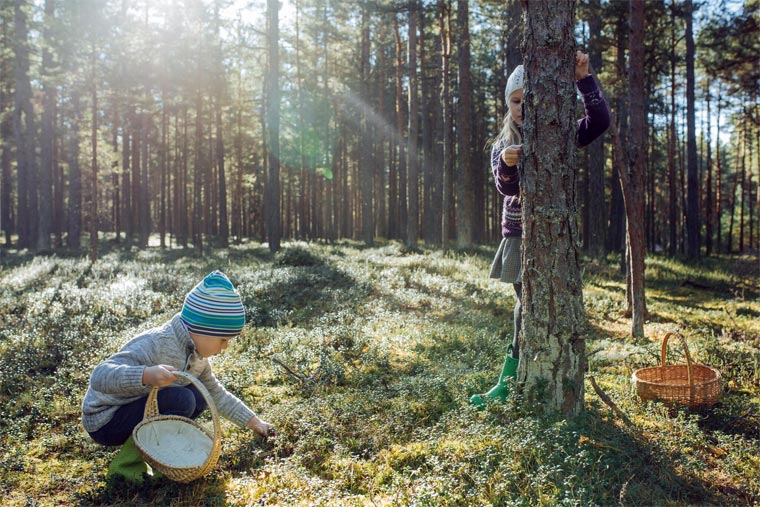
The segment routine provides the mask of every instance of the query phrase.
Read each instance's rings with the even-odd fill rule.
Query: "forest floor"
[[[483,247],[467,252],[409,251],[394,241],[370,248],[349,241],[331,245],[292,242],[275,256],[257,242],[216,250],[202,258],[180,248],[125,252],[103,243],[101,259],[93,264],[77,256],[33,256],[4,250],[0,261],[0,493],[6,506],[65,505],[235,506],[252,505],[470,506],[565,505],[760,505],[760,284],[756,257],[708,258],[693,264],[651,255],[647,261],[647,339],[630,338],[630,319],[625,317],[625,285],[616,260],[583,263],[584,297],[589,326],[586,346],[589,360],[584,414],[571,420],[535,414],[516,397],[478,413],[467,404],[469,395],[487,390],[495,382],[512,329],[512,287],[486,278],[493,247]],[[224,421],[221,458],[211,474],[188,485],[150,478],[141,487],[106,479],[107,466],[117,451],[94,444],[80,426],[80,406],[92,368],[140,331],[161,324],[180,310],[185,293],[213,268],[226,271],[242,293],[247,314],[247,328],[213,364],[222,383],[278,428],[278,436],[266,442]],[[687,338],[692,357],[721,371],[724,389],[720,403],[709,412],[671,411],[660,403],[638,401],[630,376],[637,368],[658,365],[661,339],[670,330],[680,330]],[[615,414],[596,394],[588,379],[592,375],[629,421]],[[669,347],[669,362],[682,365],[684,356],[677,341]]]

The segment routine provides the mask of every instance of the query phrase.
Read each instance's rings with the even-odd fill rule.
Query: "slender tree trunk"
[[[605,232],[607,221],[607,216],[605,198],[605,174],[604,137],[601,136],[587,147],[588,157],[588,199],[587,203],[588,215],[588,230],[586,234],[588,238],[587,242],[589,255],[593,258],[601,258],[605,256]],[[601,0],[592,0],[590,6],[592,13],[589,23],[589,54],[591,70],[595,73],[602,72],[602,48],[601,33],[602,29]]]
[[[70,250],[78,251],[81,247],[81,220],[82,192],[81,171],[79,161],[79,134],[81,113],[80,108],[80,94],[78,89],[74,88],[70,93],[71,113],[69,159],[69,179],[68,204],[67,245]]]
[[[745,249],[745,209],[746,207],[745,200],[747,192],[746,177],[746,167],[747,145],[749,137],[748,132],[748,127],[746,119],[743,122],[743,135],[742,148],[740,160],[741,167],[740,174],[741,185],[740,186],[740,195],[739,228],[740,232],[739,237],[739,253],[744,253]]]
[[[442,50],[442,83],[440,95],[440,100],[442,104],[442,114],[443,124],[442,128],[443,148],[443,163],[442,168],[443,174],[441,198],[442,202],[441,223],[442,234],[441,243],[444,249],[449,248],[449,241],[451,237],[453,208],[454,204],[453,200],[454,196],[453,181],[454,174],[453,170],[454,154],[453,146],[452,123],[453,112],[450,97],[450,70],[451,48],[451,8],[448,0],[441,0],[439,4],[440,12],[439,24]]]
[[[267,217],[267,236],[270,252],[276,252],[280,249],[281,231],[280,192],[280,143],[279,139],[280,119],[279,61],[279,0],[267,0],[267,43],[268,53],[266,84],[266,124],[267,128],[266,132],[269,158],[268,163],[269,168],[267,182],[267,203],[266,207]]]
[[[671,6],[670,62],[670,125],[668,133],[668,164],[669,214],[669,235],[668,252],[671,257],[675,256],[678,242],[677,235],[677,229],[678,217],[677,206],[678,202],[677,195],[676,172],[677,174],[676,161],[676,104],[675,100],[676,92],[676,40],[675,7]]]
[[[166,87],[162,82],[161,121],[161,140],[160,163],[160,192],[159,215],[159,224],[160,248],[166,248],[167,216],[167,188],[166,188],[168,177],[168,154],[167,131],[168,127],[167,110]]]
[[[51,246],[50,237],[52,222],[52,211],[53,197],[52,193],[53,177],[53,166],[56,162],[53,158],[53,148],[55,141],[55,124],[54,116],[56,104],[56,89],[51,76],[53,63],[51,48],[55,43],[51,33],[55,10],[54,0],[46,0],[43,36],[45,40],[42,57],[43,93],[43,109],[41,125],[41,163],[39,175],[39,194],[38,233],[36,240],[36,251],[41,252],[49,251]]]
[[[408,102],[409,106],[407,147],[408,163],[408,216],[406,232],[406,245],[412,247],[416,246],[419,233],[419,160],[417,148],[419,129],[419,107],[417,69],[417,29],[416,25],[419,5],[415,2],[410,8],[409,14],[408,49],[408,65],[409,79]]]
[[[125,232],[125,242],[124,246],[126,250],[130,250],[132,240],[133,230],[131,181],[130,174],[131,167],[130,163],[131,159],[130,155],[131,151],[130,135],[132,131],[132,126],[133,116],[130,109],[126,109],[124,123],[122,131],[122,184],[123,216]]]
[[[457,26],[458,30],[457,47],[459,83],[459,98],[457,114],[458,163],[459,168],[456,172],[456,184],[457,192],[456,197],[457,245],[461,248],[469,248],[475,240],[475,225],[474,221],[475,211],[475,194],[474,187],[475,181],[474,166],[472,154],[473,138],[473,110],[471,64],[471,54],[469,28],[469,0],[457,0]]]
[[[722,104],[721,99],[721,84],[718,80],[718,89],[716,97],[717,102],[716,125],[716,144],[715,148],[716,168],[716,186],[715,184],[716,194],[715,207],[713,211],[715,217],[716,239],[716,252],[720,253],[721,249],[722,227],[722,203],[723,199],[722,180],[722,159],[720,147],[720,126],[721,108]]]
[[[398,146],[397,188],[398,192],[397,198],[398,206],[398,212],[394,226],[394,237],[401,237],[404,231],[402,228],[408,221],[408,211],[406,194],[407,188],[407,161],[405,152],[404,141],[405,137],[404,130],[404,121],[405,113],[403,95],[403,48],[399,31],[398,20],[394,15],[393,27],[396,45],[396,119]]]
[[[570,415],[579,413],[584,407],[585,314],[583,305],[578,245],[580,240],[577,224],[575,166],[575,108],[576,100],[573,67],[567,63],[573,61],[575,50],[573,34],[575,4],[574,0],[551,2],[530,2],[523,0],[525,28],[522,52],[525,56],[525,79],[524,152],[521,179],[521,195],[523,199],[523,340],[517,381],[524,383],[527,397],[534,400],[543,407]]]
[[[629,37],[630,57],[629,74],[630,130],[627,143],[627,168],[619,164],[618,169],[624,197],[627,221],[627,247],[629,260],[628,267],[630,278],[630,299],[632,307],[632,336],[639,338],[644,336],[644,324],[647,314],[644,289],[645,246],[644,219],[645,166],[642,162],[645,156],[646,146],[646,116],[644,82],[644,42],[645,6],[643,2],[630,2],[630,33]],[[624,153],[619,136],[613,132],[618,153]]]
[[[712,122],[711,109],[711,104],[710,83],[712,80],[708,78],[706,87],[706,105],[707,109],[706,114],[707,118],[706,125],[706,185],[704,205],[705,215],[705,240],[706,256],[712,255],[713,239],[713,224],[714,213],[713,194],[714,190],[713,183],[713,175],[711,145],[711,126]]]
[[[229,231],[227,205],[227,190],[225,170],[225,154],[223,138],[223,134],[222,113],[220,104],[217,101],[216,122],[216,153],[218,164],[218,188],[219,210],[219,238],[220,246],[227,247],[229,243]]]
[[[370,246],[374,245],[374,232],[375,228],[373,210],[374,164],[372,154],[373,149],[370,131],[370,112],[367,108],[363,108],[361,114],[360,139],[360,151],[359,158],[360,164],[359,173],[361,200],[361,235],[365,245]],[[361,97],[364,104],[371,104],[370,89],[370,21],[366,4],[362,4],[361,31]]]
[[[433,245],[436,238],[434,231],[432,208],[432,201],[434,193],[433,174],[433,127],[431,113],[431,103],[429,66],[426,48],[426,20],[424,4],[418,7],[420,76],[421,100],[421,115],[422,157],[422,182],[423,206],[422,235],[426,245]]]
[[[91,80],[92,117],[91,134],[92,159],[91,163],[90,216],[90,239],[89,258],[91,262],[95,262],[98,257],[98,162],[97,154],[98,148],[98,107],[97,86],[96,49],[93,43],[91,58],[92,73]]]
[[[688,189],[686,221],[687,231],[687,256],[692,259],[699,256],[699,248],[700,242],[699,233],[700,227],[699,204],[699,186],[696,138],[695,103],[695,79],[694,72],[695,46],[693,32],[693,7],[692,0],[685,0],[684,8],[686,24],[686,45],[687,117],[687,185]]]
[[[611,190],[611,197],[609,223],[607,238],[608,242],[608,251],[619,251],[621,255],[621,272],[625,273],[626,256],[625,241],[625,208],[618,170],[619,164],[617,159],[623,155],[619,152],[613,150],[613,161],[612,178],[610,182]],[[620,15],[617,20],[616,27],[617,55],[615,71],[620,75],[627,76],[626,62],[627,32],[627,10],[624,14],[621,8]],[[618,98],[616,107],[619,125],[612,127],[619,129],[620,136],[625,136],[627,131],[627,121],[628,115],[625,97],[621,94]]]
[[[14,12],[14,23],[15,37],[14,42],[15,64],[14,72],[15,78],[15,106],[13,119],[14,135],[16,142],[17,170],[17,216],[18,244],[19,248],[32,247],[37,238],[37,174],[34,113],[32,103],[32,91],[29,76],[29,50],[27,15],[27,2],[23,0],[16,0]]]

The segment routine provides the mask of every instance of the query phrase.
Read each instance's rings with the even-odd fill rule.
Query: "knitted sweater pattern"
[[[240,427],[244,427],[254,414],[243,402],[224,388],[218,381],[212,371],[208,358],[201,358],[178,313],[172,319],[161,326],[141,333],[124,345],[119,351],[97,366],[91,374],[90,383],[82,404],[82,423],[85,429],[91,433],[101,428],[109,422],[118,408],[148,395],[152,387],[141,384],[145,367],[162,364],[169,365],[193,375],[206,387],[220,414]],[[190,384],[186,379],[179,379],[173,385],[182,386]]]
[[[504,141],[493,145],[491,156],[491,166],[496,188],[504,196],[502,212],[502,237],[520,237],[522,233],[522,215],[520,195],[518,166],[508,166],[501,157],[501,153],[506,147]],[[585,116],[578,120],[578,126],[576,132],[576,145],[580,148],[587,146],[603,133],[609,126],[610,122],[609,109],[606,101],[593,76],[589,76],[576,82],[584,106]]]

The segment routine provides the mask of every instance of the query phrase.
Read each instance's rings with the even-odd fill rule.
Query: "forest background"
[[[268,242],[274,252],[281,239],[400,239],[410,244],[469,246],[498,240],[501,202],[489,174],[489,142],[499,130],[505,113],[504,86],[509,73],[520,61],[521,12],[519,2],[284,2],[280,22],[273,4],[229,2],[20,1],[3,3],[0,102],[2,145],[0,222],[5,244],[40,252],[81,248],[88,237],[93,257],[98,233],[129,246],[147,247],[151,232],[158,234],[159,245],[191,246],[202,253],[205,244],[224,245],[250,238]],[[647,131],[645,213],[647,250],[689,255],[742,252],[756,248],[758,240],[758,173],[758,1],[669,2],[647,1],[645,76]],[[604,136],[579,156],[577,197],[584,248],[594,259],[624,249],[625,212],[609,136]],[[619,119],[622,134],[626,128],[628,2],[579,1],[576,19],[578,47],[590,52],[592,69]],[[690,222],[698,233],[686,234]]]
[[[467,406],[466,397],[492,385],[511,326],[512,290],[484,277],[500,232],[501,200],[490,179],[489,142],[502,124],[506,77],[520,61],[521,9],[517,1],[360,2],[86,1],[4,1],[0,52],[0,228],[2,232],[0,286],[0,489],[10,505],[58,504],[247,505],[253,503],[359,505],[466,505],[754,504],[760,503],[758,269],[760,155],[758,89],[760,1],[646,1],[644,70],[645,136],[643,215],[647,288],[646,338],[631,336],[629,286],[619,266],[626,264],[625,199],[616,170],[624,156],[608,134],[577,155],[577,209],[583,253],[583,300],[588,321],[588,370],[621,408],[621,418],[587,385],[584,413],[568,420],[529,412],[517,396],[480,414]],[[79,427],[79,405],[91,368],[136,333],[171,316],[198,277],[221,266],[231,275],[244,297],[248,327],[214,367],[225,384],[279,427],[276,441],[260,442],[225,424],[224,459],[209,477],[186,487],[159,480],[140,488],[104,479],[113,451],[94,445]],[[694,357],[723,371],[724,397],[714,411],[692,413],[638,402],[629,379],[634,368],[658,364],[660,337],[677,327],[686,335]],[[578,1],[575,40],[591,54],[592,69],[619,121],[612,128],[624,141],[634,116],[629,114],[630,2]],[[668,360],[683,361],[683,353],[673,346]]]

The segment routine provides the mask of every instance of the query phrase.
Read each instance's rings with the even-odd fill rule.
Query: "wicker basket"
[[[656,400],[672,405],[677,404],[685,405],[692,409],[704,409],[712,407],[718,400],[721,392],[721,375],[719,371],[706,365],[693,363],[684,337],[679,332],[670,332],[665,335],[662,343],[661,356],[661,366],[638,369],[633,373],[633,380],[636,386],[638,394],[643,401]],[[666,365],[666,349],[670,336],[676,336],[680,341],[683,347],[687,363],[686,365]]]
[[[219,458],[221,431],[218,412],[209,393],[203,384],[191,375],[184,372],[176,372],[177,376],[185,378],[191,382],[204,397],[211,412],[213,421],[213,432],[194,420],[180,416],[159,414],[157,399],[158,388],[154,387],[148,396],[143,419],[133,430],[134,443],[145,461],[153,468],[171,480],[186,483],[202,477],[211,471]]]

